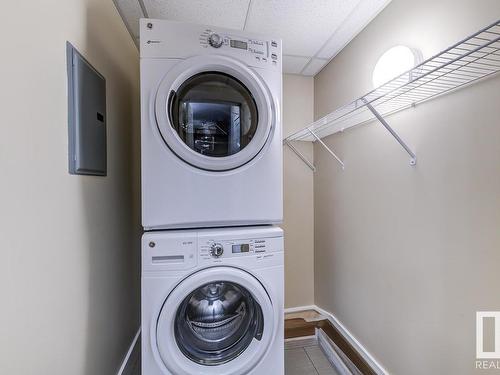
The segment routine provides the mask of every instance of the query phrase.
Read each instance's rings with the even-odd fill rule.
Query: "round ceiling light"
[[[422,56],[421,52],[403,45],[398,45],[387,50],[378,60],[374,69],[372,78],[374,87],[378,87],[383,84],[409,70],[414,67],[422,61]]]

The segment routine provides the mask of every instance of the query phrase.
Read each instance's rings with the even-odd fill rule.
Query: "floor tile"
[[[291,349],[285,350],[285,375],[319,375],[304,349],[302,348],[297,348],[295,349]]]
[[[308,356],[317,370],[327,370],[332,369],[333,371],[333,368],[331,364],[319,346],[314,346],[312,347],[308,347],[304,348]]]
[[[329,369],[317,369],[318,375],[338,375],[338,373],[335,369],[331,368]]]
[[[299,339],[290,339],[285,341],[285,349],[304,348],[308,346],[314,346],[318,345],[318,341],[316,337],[314,336],[310,336],[312,337],[308,337]]]

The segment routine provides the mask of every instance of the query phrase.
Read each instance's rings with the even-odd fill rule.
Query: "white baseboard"
[[[361,356],[375,372],[379,375],[390,375],[366,349],[346,327],[331,313],[315,305],[311,305],[309,306],[304,306],[285,309],[285,313],[292,312],[298,312],[308,310],[315,310],[326,317],[331,323]]]
[[[304,311],[311,310],[317,310],[317,307],[314,305],[305,305],[307,306],[302,306],[287,308],[284,309],[284,313],[286,314]]]
[[[138,362],[140,358],[140,340],[139,340],[141,332],[140,326],[138,330],[134,337],[119,369],[117,375],[135,375],[134,372],[138,375],[140,374],[140,368],[138,371],[134,371],[134,367],[137,366]]]

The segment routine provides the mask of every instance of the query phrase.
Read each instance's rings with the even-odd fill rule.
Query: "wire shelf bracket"
[[[426,60],[420,64],[348,104],[341,107],[285,138],[284,143],[290,146],[290,141],[318,141],[343,167],[345,163],[321,140],[328,136],[348,129],[352,127],[367,124],[377,119],[386,128],[410,156],[410,165],[416,165],[416,155],[391,127],[385,119],[393,114],[470,85],[481,80],[497,75],[500,71],[500,19]]]
[[[373,114],[377,119],[389,132],[398,142],[411,157],[410,161],[410,165],[415,167],[417,160],[416,155],[409,147],[404,141],[397,133],[387,122],[379,112],[369,103],[363,98],[362,100],[364,101],[367,107]]]
[[[316,168],[312,162],[308,159],[296,148],[291,144],[289,140],[285,139],[284,144],[288,146],[313,172],[316,172]],[[308,129],[310,133],[315,139],[317,141],[324,147],[329,154],[333,156],[340,165],[342,169],[343,171],[345,167],[345,166],[343,161],[332,151],[330,147],[325,144],[311,129]]]
[[[309,129],[308,130],[310,133],[315,139],[317,141],[327,150],[327,152],[331,154],[341,166],[342,169],[346,168],[342,160],[325,144],[316,134],[313,130]]]
[[[304,162],[314,173],[316,170],[316,168],[312,162],[308,160],[305,156],[290,143],[290,141],[286,140],[284,141],[285,145],[286,145]]]

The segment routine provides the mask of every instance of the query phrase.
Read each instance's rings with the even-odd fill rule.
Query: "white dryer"
[[[274,227],[248,227],[248,228],[188,230],[144,233],[142,242],[142,375],[174,375],[210,374],[225,375],[264,374],[283,375],[284,371],[283,294],[284,275],[283,236],[281,229]]]
[[[145,229],[187,228],[281,223],[282,219],[282,147],[281,114],[282,89],[281,40],[240,31],[161,20],[142,19],[140,23],[142,174],[142,221]]]

